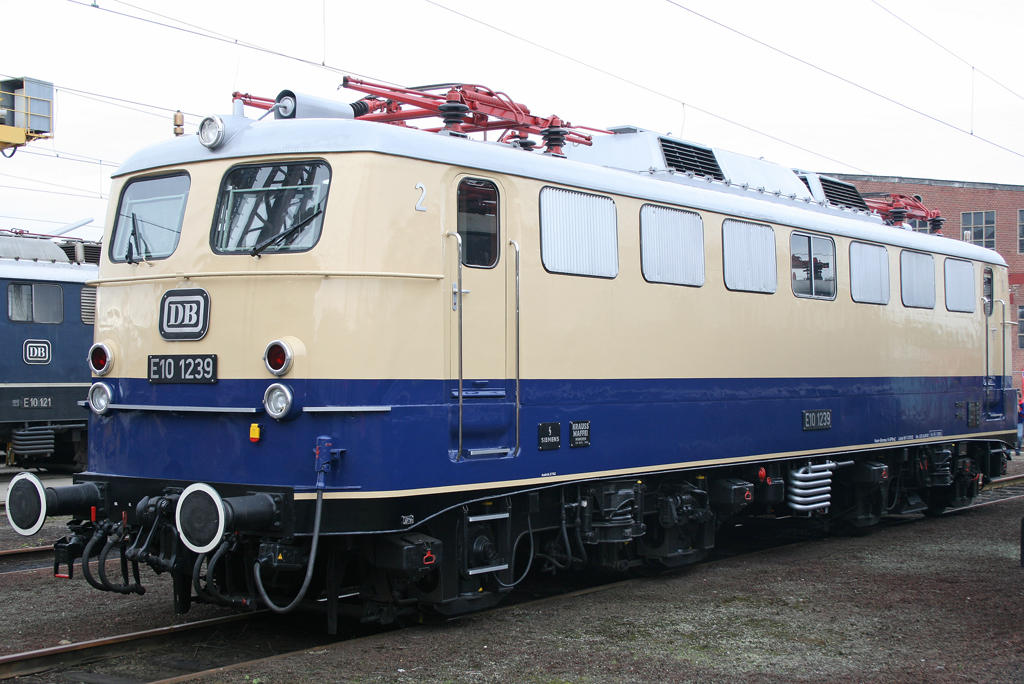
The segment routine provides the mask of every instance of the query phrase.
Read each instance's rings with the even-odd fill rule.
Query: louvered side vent
[[[96,297],[96,292],[97,288],[93,286],[83,286],[80,297],[81,307],[81,319],[83,324],[90,325],[95,325]]]
[[[798,175],[799,179],[802,181],[809,191],[811,190],[810,183],[807,177],[807,176],[802,175]]]
[[[84,251],[84,256],[85,262],[98,265],[100,261],[101,249],[101,244],[97,243],[86,243],[83,245]]]
[[[75,247],[75,243],[71,242],[64,242],[58,244],[59,248],[67,255],[69,262],[76,262]]]
[[[712,150],[682,143],[669,139],[659,138],[667,166],[679,172],[691,172],[698,176],[708,176],[717,180],[724,180],[724,176]]]
[[[822,176],[819,179],[827,200],[833,205],[842,206],[859,209],[868,210],[867,206],[856,187],[850,184]]]

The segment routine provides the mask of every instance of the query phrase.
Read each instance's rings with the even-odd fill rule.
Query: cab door
[[[990,419],[1003,418],[1005,411],[1005,384],[1008,380],[1007,351],[1007,330],[1006,293],[998,291],[992,268],[983,268],[983,301],[987,332],[986,339],[986,366],[984,408],[985,416]]]
[[[514,418],[514,387],[509,388],[506,376],[507,305],[508,299],[505,263],[508,259],[501,235],[501,198],[497,181],[471,176],[458,176],[452,185],[446,230],[450,302],[450,362],[449,387],[451,440],[450,453],[458,460],[465,458],[500,457],[510,453],[514,439],[510,439]]]

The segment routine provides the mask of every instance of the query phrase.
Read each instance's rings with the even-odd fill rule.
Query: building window
[[[995,211],[977,211],[975,212],[965,212],[961,214],[962,220],[962,233],[963,241],[991,249],[995,249]]]
[[[826,299],[834,299],[836,294],[835,249],[833,241],[828,238],[793,233],[791,237],[791,277],[793,292],[799,297],[806,297]]]
[[[702,218],[699,214],[647,204],[643,206],[640,214],[641,260],[643,277],[650,282],[701,287],[705,281],[705,273]]]
[[[1024,306],[1018,306],[1018,349],[1024,349]]]
[[[458,232],[462,239],[462,260],[464,265],[476,267],[492,267],[497,264],[499,253],[498,217],[498,193],[495,184],[486,180],[464,179],[458,187]]]
[[[929,233],[929,221],[920,219],[909,219],[908,222],[909,226],[916,232]]]
[[[1018,253],[1024,253],[1024,210],[1018,210]]]

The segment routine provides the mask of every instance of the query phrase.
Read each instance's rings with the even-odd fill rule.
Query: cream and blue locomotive
[[[6,511],[14,527],[31,535],[48,515],[74,515],[70,534],[55,545],[59,573],[70,575],[77,559],[94,587],[141,594],[140,564],[172,575],[178,612],[197,600],[280,611],[320,599],[333,625],[339,613],[382,623],[414,610],[453,614],[493,605],[532,569],[675,567],[701,559],[714,544],[716,528],[739,515],[784,518],[819,527],[868,526],[891,514],[934,513],[970,502],[985,479],[1001,475],[1015,432],[1015,394],[1010,383],[1007,267],[999,254],[961,241],[894,228],[867,211],[852,185],[635,128],[619,128],[576,145],[559,121],[549,120],[541,150],[523,134],[489,142],[466,137],[460,125],[479,122],[472,88],[455,86],[445,97],[445,128],[430,133],[382,123],[381,98],[303,108],[303,99],[286,90],[273,105],[274,118],[210,117],[197,135],[162,142],[131,157],[115,174],[90,360],[90,468],[69,488],[47,488],[27,474],[11,484]],[[106,560],[122,556],[120,577],[107,577]]]
[[[65,471],[85,470],[87,455],[87,426],[90,414],[83,406],[91,383],[89,369],[82,364],[92,343],[95,291],[86,282],[97,277],[98,244],[80,240],[5,231],[0,232],[0,286],[6,294],[7,314],[0,321],[0,444],[4,444],[7,466]]]

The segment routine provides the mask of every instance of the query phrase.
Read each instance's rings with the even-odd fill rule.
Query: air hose
[[[260,597],[264,604],[272,611],[279,614],[285,614],[296,608],[304,597],[307,591],[312,578],[316,557],[321,523],[322,503],[323,490],[318,487],[312,540],[310,549],[305,578],[297,596],[287,606],[281,607],[272,602],[265,591],[261,577],[261,565],[258,559],[255,563],[253,574],[255,579],[256,587]]]

